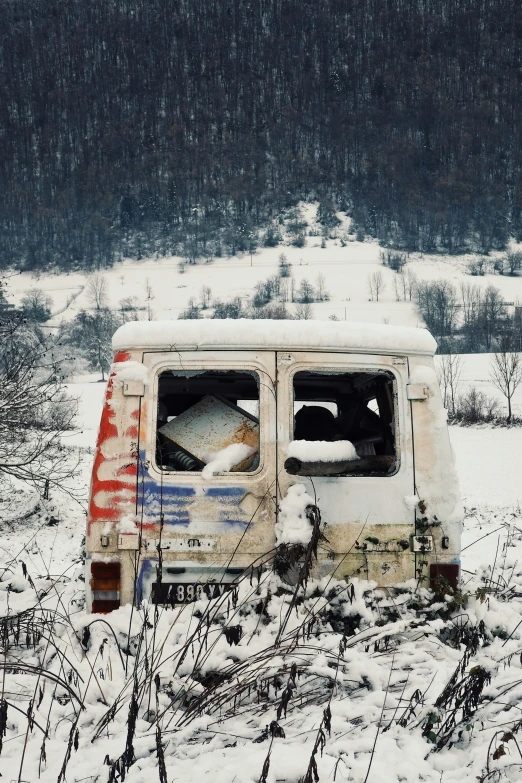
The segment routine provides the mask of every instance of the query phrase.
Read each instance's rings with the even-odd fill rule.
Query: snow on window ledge
[[[202,471],[202,476],[205,480],[211,478],[215,473],[222,472],[227,472],[253,454],[257,450],[253,447],[242,443],[234,443],[218,451],[210,453],[206,456],[207,463]]]
[[[289,443],[286,456],[298,459],[302,462],[335,462],[356,460],[359,459],[355,447],[351,442],[346,440],[329,442],[327,441],[315,441],[297,440]]]

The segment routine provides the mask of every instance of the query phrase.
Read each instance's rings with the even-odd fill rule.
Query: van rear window
[[[159,375],[156,438],[156,459],[158,467],[166,471],[202,471],[204,476],[224,472],[252,472],[259,466],[260,423],[259,418],[259,381],[255,372],[228,370],[166,370]]]
[[[396,414],[394,378],[390,372],[326,372],[300,371],[295,374],[293,381],[294,446],[292,451],[302,457],[288,460],[285,466],[289,472],[299,475],[364,475],[381,476],[395,473],[397,465],[396,442]],[[351,443],[355,450],[351,459],[339,460],[337,454],[342,453],[341,442]],[[314,447],[314,442],[338,442],[338,448]]]

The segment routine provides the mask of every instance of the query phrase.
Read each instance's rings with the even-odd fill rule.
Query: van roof
[[[437,346],[434,339],[427,329],[366,323],[307,320],[229,319],[210,319],[182,320],[166,321],[143,321],[126,323],[115,332],[112,342],[114,350],[147,349],[157,351],[218,349],[223,350],[244,350],[253,349],[334,351],[387,354],[415,354],[434,355]]]

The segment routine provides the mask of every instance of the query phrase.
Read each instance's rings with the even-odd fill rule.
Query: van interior
[[[218,453],[235,444],[249,445],[251,453],[229,468],[233,471],[246,472],[255,470],[259,463],[259,379],[255,372],[227,370],[182,371],[170,370],[160,374],[158,389],[156,460],[161,469],[169,471],[201,471]]]
[[[264,423],[260,420],[259,397],[259,378],[255,372],[238,370],[205,370],[197,371],[167,370],[160,374],[158,388],[156,464],[164,471],[200,471],[219,453],[234,444],[247,444],[250,448],[249,455],[228,468],[233,472],[251,472],[259,466],[259,432]],[[310,371],[298,371],[293,377],[293,440],[314,441],[350,441],[355,448],[358,459],[342,464],[319,463],[309,466],[287,460],[286,470],[297,475],[391,475],[396,469],[396,414],[394,376],[387,371],[352,372]]]
[[[355,448],[358,459],[344,464],[315,464],[312,472],[305,466],[299,466],[287,461],[286,469],[298,475],[354,475],[358,474],[387,475],[394,472],[396,467],[394,381],[392,373],[383,372],[349,372],[345,373],[303,371],[295,373],[293,383],[294,409],[294,440],[319,441],[349,441]]]

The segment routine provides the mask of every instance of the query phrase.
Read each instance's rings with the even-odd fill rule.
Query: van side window
[[[259,465],[260,424],[259,419],[259,380],[255,372],[229,370],[166,370],[158,376],[158,402],[156,424],[156,461],[159,468],[166,471],[203,471],[204,476],[219,472],[250,472],[256,470]]]
[[[323,372],[301,371],[295,374],[293,380],[294,412],[294,432],[289,454],[295,453],[295,458],[288,459],[285,465],[287,471],[299,475],[337,476],[362,475],[382,476],[394,473],[396,469],[396,436],[394,376],[384,371],[362,372]],[[316,441],[335,443],[335,447],[329,448],[323,444],[313,446]]]

